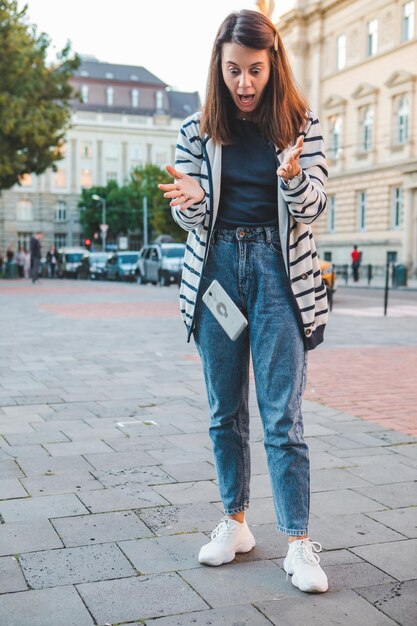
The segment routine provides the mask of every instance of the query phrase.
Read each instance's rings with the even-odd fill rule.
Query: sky
[[[18,3],[22,7],[27,4],[29,21],[37,26],[38,32],[46,32],[51,39],[50,58],[55,58],[55,51],[62,49],[69,39],[76,53],[93,55],[99,60],[113,63],[143,66],[174,89],[182,91],[198,91],[203,101],[205,92],[207,73],[213,41],[221,21],[232,11],[242,9],[256,9],[256,0],[152,0],[118,0],[114,3],[104,0],[72,0],[68,2],[57,0],[27,0]],[[276,0],[280,13],[291,8],[292,0]]]

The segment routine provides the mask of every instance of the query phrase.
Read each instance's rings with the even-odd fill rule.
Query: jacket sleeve
[[[187,118],[180,129],[176,146],[175,161],[175,169],[194,178],[201,184],[201,170],[203,161],[202,140],[200,134],[199,121],[196,117]],[[180,227],[187,231],[192,230],[200,224],[204,222],[207,208],[207,201],[205,196],[201,202],[193,205],[184,211],[177,207],[171,207],[173,217]]]
[[[327,196],[325,189],[328,174],[324,152],[324,141],[321,132],[319,120],[310,115],[304,134],[304,141],[303,150],[300,156],[299,161],[302,171],[302,178],[300,184],[294,189],[290,189],[282,179],[280,186],[284,198],[288,205],[289,211],[296,221],[308,224],[316,220],[326,208]]]

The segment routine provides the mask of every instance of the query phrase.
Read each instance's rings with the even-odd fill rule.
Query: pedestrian
[[[23,245],[24,263],[24,278],[29,278],[30,274],[30,254],[28,250],[27,249],[26,244]]]
[[[354,245],[352,250],[351,253],[351,258],[352,264],[351,264],[354,282],[358,282],[359,280],[359,270],[361,262],[361,253],[358,249],[358,245]]]
[[[15,270],[16,267],[14,258],[15,256],[14,252],[13,247],[12,245],[9,245],[6,250],[6,255],[5,274],[6,278],[14,278]]]
[[[24,276],[24,269],[25,257],[22,245],[20,244],[19,243],[18,248],[16,255],[16,261],[18,273],[18,277],[23,278]]]
[[[31,237],[30,244],[31,270],[32,284],[36,283],[39,279],[39,271],[41,259],[41,243],[43,238],[43,234],[40,230],[36,234]]]
[[[327,576],[319,565],[321,546],[308,536],[310,467],[308,447],[303,437],[301,403],[306,377],[307,351],[322,342],[327,315],[327,299],[310,224],[325,210],[326,200],[324,189],[327,173],[319,122],[298,90],[280,36],[272,22],[258,11],[243,10],[229,14],[221,25],[214,42],[209,71],[206,102],[202,110],[185,119],[178,136],[175,167],[165,167],[175,182],[157,185],[170,200],[174,220],[189,232],[180,293],[181,308],[189,339],[192,333],[202,361],[211,417],[209,432],[213,447],[219,487],[225,515],[211,535],[211,541],[200,549],[199,562],[208,565],[221,565],[234,559],[236,552],[248,552],[256,543],[244,517],[249,504],[250,470],[248,391],[249,387],[249,357],[251,353],[277,521],[277,529],[289,536],[288,552],[283,564],[294,585],[307,592],[325,592],[328,587]],[[201,299],[213,279],[217,279],[249,322],[237,340],[232,342]]]
[[[4,264],[3,254],[0,249],[0,276],[4,275],[3,274],[3,262]]]
[[[49,249],[46,256],[48,265],[49,275],[52,278],[56,277],[55,276],[55,272],[57,264],[57,256],[55,248],[56,247],[52,244]]]

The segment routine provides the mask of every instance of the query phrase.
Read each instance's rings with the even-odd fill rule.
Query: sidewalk
[[[398,420],[393,402],[384,418],[375,404],[375,389],[366,394],[373,373],[402,401],[403,414],[415,415],[415,401],[402,386],[402,376],[381,367],[383,361],[413,363],[417,353],[416,318],[362,318],[345,315],[332,315],[325,345],[311,354],[311,369],[304,407],[305,432],[311,453],[311,539],[323,543],[322,563],[331,584],[327,594],[313,596],[298,592],[281,568],[287,540],[277,532],[262,440],[262,430],[253,387],[251,395],[252,482],[251,505],[247,517],[258,544],[253,551],[220,568],[207,568],[196,561],[198,551],[222,516],[207,428],[207,404],[200,364],[192,344],[187,344],[178,313],[178,289],[135,285],[44,280],[38,285],[16,281],[0,282],[2,313],[0,348],[0,626],[100,626],[122,624],[157,626],[265,626],[270,625],[415,626],[417,619],[417,441],[412,421]],[[356,386],[343,393],[342,364],[361,363]],[[357,415],[361,407],[371,413]]]

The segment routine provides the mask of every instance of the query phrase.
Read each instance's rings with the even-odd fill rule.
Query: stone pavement
[[[0,356],[0,626],[78,626],[126,624],[157,626],[207,626],[326,625],[415,626],[417,619],[417,455],[415,399],[408,381],[415,373],[417,346],[416,317],[358,318],[346,312],[331,315],[326,344],[310,354],[310,374],[304,405],[305,431],[312,454],[311,538],[323,543],[322,562],[331,582],[328,594],[317,596],[304,595],[292,586],[281,567],[287,540],[276,531],[259,415],[252,389],[252,497],[247,519],[258,541],[255,550],[218,569],[200,566],[195,555],[222,515],[207,429],[207,406],[201,370],[193,345],[187,344],[178,314],[177,288],[46,280],[34,287],[28,282],[0,281],[1,318]]]

